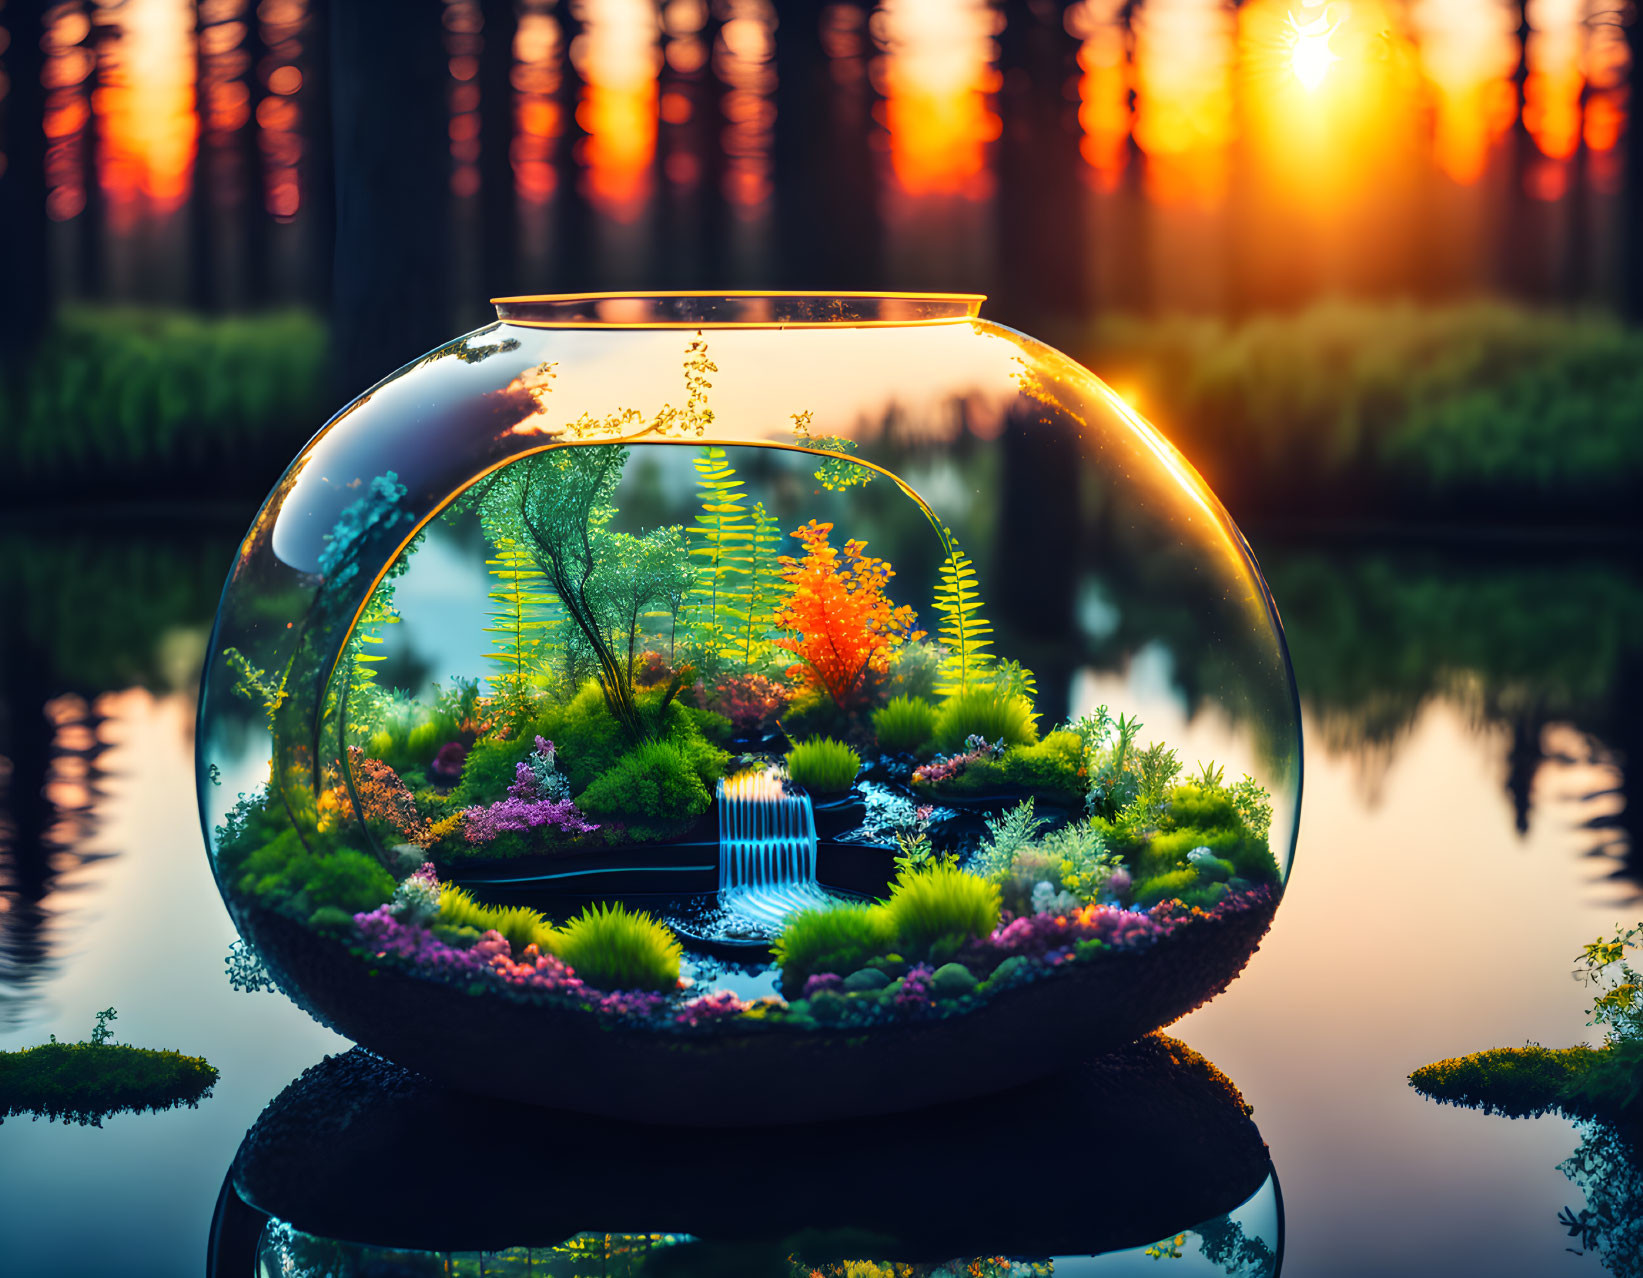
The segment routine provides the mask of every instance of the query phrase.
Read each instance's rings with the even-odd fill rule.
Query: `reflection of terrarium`
[[[1153,1259],[1172,1258],[1175,1278],[1274,1278],[1281,1268],[1284,1226],[1281,1197],[1267,1149],[1235,1085],[1185,1044],[1156,1035],[1009,1093],[919,1111],[787,1128],[718,1131],[710,1141],[691,1129],[642,1125],[515,1104],[443,1088],[357,1049],[314,1066],[269,1103],[240,1145],[220,1197],[207,1274],[317,1278],[323,1275],[575,1275],[789,1275],[793,1278],[1014,1278],[1154,1272]],[[474,1175],[473,1150],[575,1150],[575,1158],[514,1158],[505,1176]],[[999,1177],[999,1160],[1021,1155],[1024,1114],[1046,1116],[1055,1130],[1031,1145],[1032,1174]],[[963,1185],[986,1209],[954,1210]],[[895,1184],[862,1170],[866,1150]],[[415,1178],[381,1175],[384,1167],[416,1167]]]
[[[1299,722],[1276,612],[1241,537],[1189,466],[1112,392],[1062,355],[976,316],[972,298],[769,295],[531,298],[500,303],[501,321],[429,354],[358,398],[306,447],[255,520],[229,579],[212,645],[199,731],[201,798],[216,874],[234,920],[281,988],[361,1044],[449,1082],[541,1103],[686,1122],[771,1121],[905,1108],[1005,1086],[1173,1021],[1234,978],[1270,924],[1292,852],[1300,786]]]

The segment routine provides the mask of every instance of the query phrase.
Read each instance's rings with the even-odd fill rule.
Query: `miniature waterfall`
[[[788,793],[778,772],[745,772],[720,781],[717,790],[720,820],[719,884],[721,902],[738,923],[757,931],[772,932],[794,911],[828,900],[816,877],[817,838],[812,805],[807,795]]]

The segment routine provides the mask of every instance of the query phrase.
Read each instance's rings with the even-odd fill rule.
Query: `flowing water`
[[[772,772],[746,772],[719,781],[717,791],[720,822],[720,900],[728,915],[727,926],[772,936],[788,916],[808,906],[824,904],[829,898],[816,881],[817,837],[812,803],[807,794],[787,792],[780,775]]]
[[[1578,1254],[1556,1216],[1583,1199],[1557,1169],[1578,1138],[1562,1119],[1513,1122],[1427,1103],[1405,1081],[1418,1064],[1492,1045],[1584,1041],[1586,993],[1569,978],[1579,945],[1643,911],[1626,859],[1635,811],[1625,811],[1626,690],[1636,686],[1638,637],[1613,622],[1643,595],[1627,557],[1563,550],[1527,570],[1517,552],[1486,562],[1441,553],[1388,574],[1364,571],[1366,555],[1271,547],[1263,555],[1286,613],[1306,705],[1307,777],[1300,849],[1288,892],[1270,937],[1230,991],[1171,1030],[1226,1071],[1251,1104],[1284,1188],[1286,1260],[1295,1274],[1599,1275],[1597,1257]],[[189,674],[210,619],[211,578],[231,552],[232,534],[183,537],[154,549],[173,572],[172,611],[153,617],[111,592],[101,610],[75,587],[50,620],[59,629],[44,647],[16,614],[9,619],[5,685],[13,840],[0,865],[0,1049],[88,1035],[96,1011],[114,1005],[118,1040],[203,1054],[222,1071],[215,1093],[196,1109],[110,1119],[99,1129],[12,1118],[0,1126],[0,1273],[164,1277],[200,1272],[216,1193],[242,1136],[266,1103],[307,1066],[348,1046],[277,995],[234,993],[222,969],[234,933],[208,871],[194,808]],[[1092,1158],[1123,1157],[1093,1132],[1066,1131],[1054,1113],[1023,1114],[1021,1140],[997,1153],[998,1176],[1032,1176],[1036,1142],[1085,1141]],[[1555,580],[1603,582],[1585,613],[1544,606],[1548,566]],[[64,579],[97,571],[97,547],[79,546],[64,561]],[[1458,592],[1486,592],[1470,630],[1453,619]],[[1317,566],[1341,596],[1326,611],[1305,582]],[[733,887],[770,882],[774,867],[727,870]],[[476,1165],[495,1170],[528,1150],[475,1150]],[[803,841],[793,837],[781,878],[804,879]],[[980,1183],[954,1190],[955,1211],[987,1196]],[[863,1164],[894,1195],[895,1168]],[[1410,590],[1427,600],[1427,612],[1406,606]],[[1137,1253],[1135,1272],[1160,1272]]]

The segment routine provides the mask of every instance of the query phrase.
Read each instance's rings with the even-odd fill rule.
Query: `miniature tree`
[[[779,561],[787,592],[775,615],[776,625],[792,633],[776,640],[776,645],[795,654],[800,660],[787,672],[823,690],[847,713],[863,708],[888,670],[891,655],[909,636],[914,619],[911,607],[896,607],[883,592],[893,571],[886,561],[865,556],[863,541],[850,541],[840,550],[829,543],[832,524],[812,521],[791,534],[805,547],[801,557],[782,556]]]

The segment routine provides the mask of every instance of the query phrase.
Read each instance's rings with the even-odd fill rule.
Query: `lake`
[[[1643,911],[1626,862],[1637,811],[1625,812],[1626,699],[1643,669],[1635,547],[1328,545],[1254,536],[1289,630],[1307,722],[1306,786],[1296,867],[1272,933],[1231,990],[1169,1030],[1212,1061],[1244,1091],[1283,1186],[1284,1260],[1298,1274],[1364,1275],[1441,1270],[1452,1275],[1602,1273],[1597,1257],[1575,1254],[1556,1213],[1582,1199],[1557,1168],[1578,1140],[1572,1124],[1553,1118],[1518,1123],[1431,1104],[1408,1088],[1407,1073],[1426,1062],[1491,1046],[1583,1041],[1586,994],[1570,977],[1580,945]],[[192,678],[237,529],[205,521],[161,529],[112,526],[4,534],[6,701],[15,842],[0,854],[0,1049],[88,1036],[96,1010],[117,1007],[117,1040],[207,1056],[222,1079],[198,1109],[108,1119],[100,1129],[12,1118],[0,1126],[0,1265],[6,1273],[173,1275],[200,1271],[218,1190],[243,1135],[267,1103],[309,1065],[349,1047],[278,995],[235,993],[223,972],[233,932],[205,859],[194,801]],[[1054,1115],[1023,1118],[1023,1141],[1035,1139]],[[985,1185],[962,1184],[954,1204],[985,1199]],[[866,1166],[893,1191],[893,1168]]]

